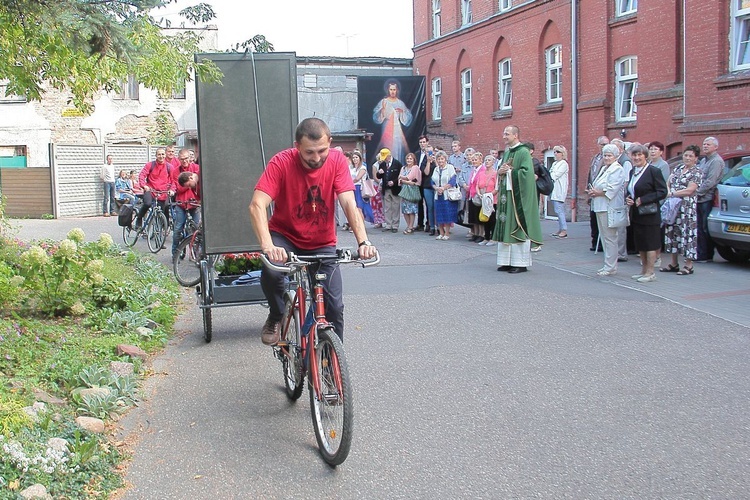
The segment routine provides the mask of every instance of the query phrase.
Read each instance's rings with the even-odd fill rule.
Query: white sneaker
[[[616,275],[616,270],[608,271],[605,270],[601,270],[597,272],[598,277],[599,276],[611,276]]]
[[[541,246],[538,246],[530,249],[531,252],[537,252],[541,251]]]
[[[652,275],[644,275],[637,279],[638,282],[643,283],[652,282],[656,280],[656,278],[655,274],[650,274]]]

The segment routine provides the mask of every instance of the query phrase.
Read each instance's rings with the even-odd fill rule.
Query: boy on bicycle
[[[354,197],[354,188],[346,158],[341,152],[330,149],[332,138],[328,126],[319,118],[306,118],[296,128],[294,147],[277,153],[270,161],[258,182],[249,208],[253,227],[263,252],[271,261],[286,262],[290,251],[301,254],[335,254],[337,242],[334,203],[337,198],[358,243],[360,257],[365,260],[375,257],[377,249],[368,241],[365,227]],[[262,270],[261,285],[269,304],[269,315],[263,327],[261,336],[264,344],[275,345],[280,339],[279,323],[283,314],[284,275],[266,268]],[[327,318],[341,339],[344,333],[342,280],[336,264],[323,263],[311,272],[324,272],[327,277],[324,283]],[[274,206],[273,216],[268,220],[267,211],[272,202]]]

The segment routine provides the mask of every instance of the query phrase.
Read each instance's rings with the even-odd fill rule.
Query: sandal
[[[692,267],[688,268],[687,266],[684,266],[682,270],[679,271],[675,274],[680,275],[690,275],[694,273],[694,268]]]
[[[411,228],[407,228],[404,232],[403,230],[403,234],[408,235],[413,233],[413,229]]]
[[[670,264],[668,266],[660,269],[660,272],[674,272],[679,274],[680,270],[678,264],[677,266]]]

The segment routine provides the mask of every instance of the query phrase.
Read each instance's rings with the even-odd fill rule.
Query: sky
[[[258,34],[264,35],[277,52],[296,52],[298,56],[385,57],[413,58],[413,19],[412,0],[264,0],[260,1],[238,0],[202,0],[211,5],[217,17],[209,23],[218,25],[219,49],[223,51]],[[171,20],[173,27],[177,27],[183,20],[176,14],[184,8],[201,2],[197,0],[178,0],[164,8],[153,11],[152,16],[156,19],[163,17]]]

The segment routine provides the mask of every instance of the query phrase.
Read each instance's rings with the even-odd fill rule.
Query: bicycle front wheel
[[[282,361],[286,392],[287,396],[290,400],[295,401],[301,396],[304,385],[304,367],[301,350],[301,338],[300,334],[301,324],[301,320],[299,316],[299,309],[296,305],[295,295],[292,293],[288,293],[285,298],[285,309],[281,324],[280,352]]]
[[[310,398],[311,413],[319,451],[325,462],[332,466],[340,465],[347,457],[350,449],[353,426],[353,389],[350,380],[342,343],[331,327],[318,332],[318,343],[311,354],[315,356],[316,371],[311,371]],[[315,387],[319,386],[319,394]]]
[[[173,271],[176,279],[182,286],[189,287],[197,285],[201,279],[200,270],[200,263],[203,250],[202,238],[200,234],[183,239],[177,248],[177,252],[173,257]]]
[[[147,231],[148,239],[147,237],[149,250],[153,253],[158,253],[162,248],[166,239],[167,227],[167,220],[165,214],[158,212],[149,220]]]

